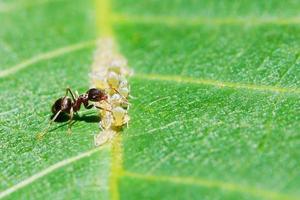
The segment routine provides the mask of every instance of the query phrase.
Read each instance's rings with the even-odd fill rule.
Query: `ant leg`
[[[53,123],[62,111],[63,110],[59,110],[51,120],[50,123]]]
[[[87,103],[89,102],[83,102],[83,104],[86,109],[90,109],[94,107],[94,105],[92,104]]]
[[[73,100],[75,103],[76,99],[75,96],[69,87],[67,89],[66,87],[66,92],[65,96],[67,96],[68,92],[70,93]]]
[[[117,93],[128,103],[128,101],[116,88],[110,87]]]
[[[74,112],[75,117],[80,117],[80,116],[78,112]]]
[[[68,122],[68,133],[70,136],[72,132],[71,131],[72,121],[73,123],[74,112],[72,108],[71,107],[70,114],[70,118]]]
[[[56,119],[62,111],[63,110],[59,110],[55,115],[50,121],[48,125],[42,132],[38,133],[37,137],[38,139],[42,139],[43,136],[47,133],[49,129],[52,124]]]
[[[111,87],[111,89],[115,91],[116,93],[120,95],[123,100],[124,98],[124,103],[128,105],[132,105],[128,102],[128,99],[121,94],[116,88]]]
[[[76,100],[79,96],[79,94],[77,90],[75,91],[75,95],[74,95],[76,98]]]
[[[86,109],[90,109],[94,107],[94,105],[90,104],[92,105],[89,105],[85,107]]]

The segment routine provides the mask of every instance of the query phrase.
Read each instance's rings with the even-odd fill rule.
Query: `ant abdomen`
[[[51,111],[52,109],[52,113],[55,114],[59,112],[60,111],[64,113],[66,113],[70,114],[70,111],[72,107],[72,102],[70,98],[68,97],[62,97],[58,99],[57,99],[53,105]]]

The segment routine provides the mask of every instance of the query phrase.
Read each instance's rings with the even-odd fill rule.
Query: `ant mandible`
[[[57,119],[60,114],[63,113],[67,114],[70,118],[69,119],[69,126],[70,126],[73,119],[74,113],[76,113],[80,110],[82,103],[86,109],[90,109],[94,107],[111,112],[111,111],[105,109],[100,107],[93,104],[89,104],[89,101],[96,102],[106,101],[108,98],[107,94],[102,90],[96,88],[92,88],[88,90],[85,94],[82,94],[77,97],[76,97],[69,87],[68,89],[67,87],[65,96],[58,99],[55,102],[52,106],[51,110],[54,116],[52,118],[48,126],[45,131],[44,131],[39,135],[40,137],[44,135],[52,123],[53,122]],[[71,96],[71,99],[68,95],[69,92]]]

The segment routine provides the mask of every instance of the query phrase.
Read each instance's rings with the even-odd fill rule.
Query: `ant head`
[[[71,108],[72,106],[72,102],[70,98],[68,97],[62,97],[58,99],[57,99],[53,105],[52,108],[52,113],[55,114],[61,110],[61,111],[66,113],[70,113]]]
[[[99,89],[93,88],[89,89],[87,92],[88,96],[88,100],[92,101],[97,102],[104,100],[107,100],[108,97],[105,92]]]

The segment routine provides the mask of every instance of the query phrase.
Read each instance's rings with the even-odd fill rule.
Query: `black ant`
[[[111,112],[111,111],[105,109],[100,107],[93,104],[89,104],[89,101],[96,102],[107,101],[108,97],[106,93],[102,90],[96,88],[92,88],[88,90],[85,94],[82,94],[77,97],[76,98],[74,94],[69,87],[68,89],[67,87],[65,96],[58,99],[55,102],[52,106],[51,110],[54,116],[52,118],[48,127],[38,137],[42,137],[46,132],[52,123],[53,122],[62,114],[67,114],[69,117],[69,126],[70,126],[73,119],[74,113],[76,114],[80,110],[82,103],[86,109],[90,109],[94,107]],[[69,92],[71,96],[71,98],[67,96],[68,94]]]

